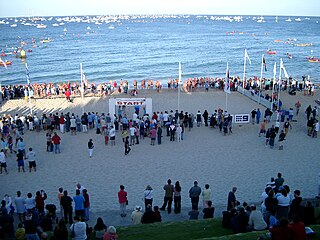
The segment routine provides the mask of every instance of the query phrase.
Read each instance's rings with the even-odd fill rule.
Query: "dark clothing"
[[[229,192],[228,199],[227,209],[228,211],[235,207],[236,205],[236,198],[234,193],[233,192]]]
[[[37,233],[37,231],[38,225],[36,220],[26,220],[24,223],[25,230],[25,234],[33,234]]]
[[[169,214],[171,213],[171,209],[173,198],[171,197],[164,197],[164,202],[161,208],[159,209],[161,210],[165,210],[165,209],[167,205],[168,203],[168,205],[167,209]]]
[[[144,224],[154,223],[156,218],[155,214],[151,209],[147,209],[145,213],[143,214],[141,222]]]
[[[231,226],[235,234],[236,233],[245,233],[247,230],[248,223],[249,219],[248,215],[244,213],[245,214],[240,214],[232,218],[231,219]]]
[[[161,213],[158,211],[153,212],[155,213],[155,221],[153,222],[161,222],[162,220]]]
[[[203,211],[204,215],[203,218],[205,219],[209,218],[213,218],[214,216],[214,214],[215,208],[213,207],[209,208],[204,208]]]
[[[162,128],[159,127],[157,130],[157,139],[159,146],[161,144],[162,132]]]
[[[174,196],[174,212],[177,214],[181,212],[181,196]]]
[[[68,231],[65,225],[63,228],[58,228],[58,225],[54,230],[54,237],[58,240],[58,239],[61,240],[68,240]]]
[[[201,193],[201,188],[198,186],[196,185],[192,187],[189,191],[189,197],[191,198],[192,208],[192,209],[197,210],[198,210],[199,197]]]
[[[61,204],[63,208],[64,212],[64,218],[65,222],[71,224],[73,223],[72,212],[73,209],[72,206],[73,199],[69,196],[62,196],[61,199]],[[69,222],[68,220],[69,217]]]

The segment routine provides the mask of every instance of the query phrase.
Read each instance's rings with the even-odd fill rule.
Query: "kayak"
[[[276,54],[276,51],[267,50],[266,53],[269,54]]]
[[[4,62],[0,62],[0,66],[5,66],[6,65],[7,65],[7,66],[12,64],[12,61],[7,61],[6,59],[5,64],[5,65],[4,64]]]

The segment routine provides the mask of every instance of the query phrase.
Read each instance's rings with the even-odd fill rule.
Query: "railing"
[[[267,108],[271,108],[271,102],[268,100],[267,100],[261,96],[258,95],[254,93],[253,95],[252,92],[243,88],[239,86],[238,85],[237,90],[238,92],[254,101],[262,105]]]

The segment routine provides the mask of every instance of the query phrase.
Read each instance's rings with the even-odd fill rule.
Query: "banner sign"
[[[233,118],[233,122],[236,123],[250,123],[250,114],[235,114]]]
[[[146,99],[144,98],[117,98],[115,102],[115,105],[118,106],[130,106],[141,105],[145,105],[146,103]]]

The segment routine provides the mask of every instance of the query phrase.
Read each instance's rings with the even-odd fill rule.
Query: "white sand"
[[[105,146],[103,140],[103,136],[97,135],[93,129],[88,134],[82,133],[71,137],[70,133],[58,134],[62,137],[61,154],[46,153],[46,140],[44,130],[39,133],[26,131],[24,138],[27,148],[33,147],[37,155],[38,172],[17,173],[16,157],[12,154],[7,159],[9,174],[0,175],[1,182],[0,197],[7,193],[14,197],[17,190],[21,190],[24,197],[29,192],[35,194],[36,190],[44,189],[49,194],[46,203],[57,203],[57,191],[60,186],[68,190],[71,196],[75,195],[75,186],[78,181],[87,188],[90,196],[92,211],[104,211],[110,209],[118,209],[117,194],[120,184],[125,185],[128,195],[130,209],[137,205],[142,205],[143,190],[149,183],[154,189],[154,205],[162,205],[164,192],[163,187],[169,177],[174,182],[179,180],[182,187],[182,207],[192,207],[187,193],[196,179],[202,188],[207,182],[212,187],[214,204],[226,204],[228,193],[233,186],[238,186],[237,198],[241,201],[257,202],[271,176],[276,177],[277,172],[282,172],[286,183],[290,186],[292,190],[300,189],[303,197],[314,197],[317,193],[318,188],[319,158],[319,139],[312,139],[306,135],[306,118],[304,112],[308,104],[315,105],[314,100],[320,97],[318,91],[314,97],[302,96],[299,92],[297,96],[283,95],[284,107],[293,106],[298,98],[302,103],[301,112],[297,122],[293,122],[293,129],[289,133],[283,151],[266,147],[264,143],[265,137],[258,138],[259,126],[250,124],[239,126],[235,124],[232,135],[224,136],[216,129],[195,126],[191,132],[186,131],[184,141],[180,143],[176,142],[170,142],[168,138],[164,136],[162,145],[150,146],[150,139],[141,140],[140,145],[132,146],[132,150],[129,155],[125,157],[122,141],[118,133],[115,147]],[[210,92],[181,93],[181,110],[196,113],[198,109],[203,112],[206,108],[210,114],[217,108],[225,108],[225,93],[215,90]],[[74,103],[68,103],[63,98],[51,100],[43,99],[33,100],[34,109],[39,115],[43,112],[67,112],[80,114],[82,110],[81,98],[74,99]],[[140,93],[138,97],[153,97],[153,111],[177,110],[177,91],[164,90],[160,95],[152,91]],[[228,110],[231,114],[238,113],[249,113],[259,105],[237,93],[231,93],[228,97]],[[108,113],[108,97],[103,98],[85,98],[84,108],[86,112],[91,111]],[[12,100],[2,105],[2,113],[29,113],[28,105],[25,100]],[[89,138],[93,139],[95,146],[92,160],[88,157],[87,144]],[[264,108],[260,107],[264,113]]]

